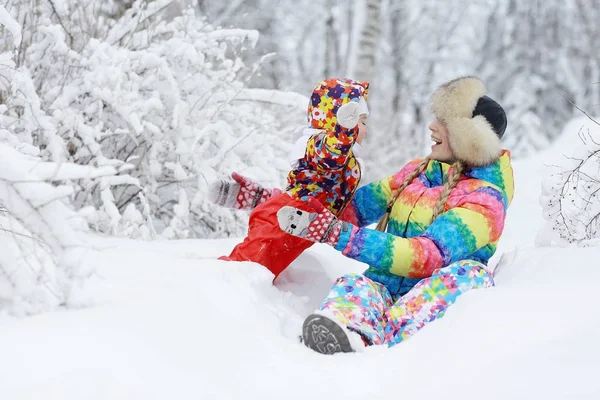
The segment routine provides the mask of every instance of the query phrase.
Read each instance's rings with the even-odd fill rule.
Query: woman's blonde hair
[[[460,161],[456,161],[453,165],[452,173],[448,177],[448,179],[434,207],[433,212],[432,222],[442,213],[444,212],[445,205],[451,192],[460,180],[460,177],[464,171],[465,167],[464,163]],[[409,174],[400,186],[388,204],[385,213],[379,221],[377,225],[376,229],[385,233],[390,215],[393,206],[402,191],[427,168],[430,160],[429,158],[425,158],[412,173]]]

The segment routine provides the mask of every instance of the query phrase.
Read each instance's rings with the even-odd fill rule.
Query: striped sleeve
[[[506,209],[502,195],[497,189],[490,187],[483,187],[466,196],[458,205],[442,214],[419,236],[407,239],[383,232],[347,225],[343,229],[336,248],[348,257],[366,263],[370,266],[397,275],[412,278],[430,277],[434,270],[458,260],[465,259],[487,244],[497,242],[503,229]]]
[[[360,188],[356,192],[352,200],[348,206],[341,214],[339,218],[343,221],[348,222],[357,226],[363,227],[378,221],[382,217],[385,212],[386,206],[391,198],[391,191],[388,178],[379,181],[371,183]]]

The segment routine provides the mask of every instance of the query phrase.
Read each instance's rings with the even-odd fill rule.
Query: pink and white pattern
[[[277,214],[279,226],[284,231],[292,235],[306,239],[318,243],[325,243],[332,246],[336,245],[339,239],[343,223],[317,200],[310,197],[307,203],[318,212],[312,213],[288,206],[282,207]]]
[[[333,214],[329,213],[325,214],[313,214],[317,216],[308,224],[306,239],[312,241],[325,243],[334,246],[338,241],[341,230],[341,224]]]
[[[242,210],[251,210],[260,204],[265,202],[272,197],[281,193],[281,189],[268,189],[249,179],[233,171],[232,176],[235,182],[225,181],[220,181],[212,184],[209,190],[209,199],[214,203],[224,207]]]

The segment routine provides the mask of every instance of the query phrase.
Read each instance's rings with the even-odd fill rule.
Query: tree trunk
[[[369,81],[372,81],[374,74],[377,50],[381,32],[380,24],[381,10],[381,0],[365,0],[366,6],[366,13],[357,43],[355,67],[352,76],[353,79]],[[364,13],[364,10],[356,10],[357,13]]]

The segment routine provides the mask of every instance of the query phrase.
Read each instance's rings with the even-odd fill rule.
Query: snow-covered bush
[[[537,240],[537,245],[557,245],[562,246],[573,244],[580,246],[600,245],[600,124],[591,118],[584,117],[573,120],[565,129],[565,134],[572,133],[568,137],[562,138],[561,143],[569,151],[562,160],[556,160],[557,164],[548,166],[549,170],[548,176],[544,179],[540,201],[546,223],[539,233]]]
[[[57,305],[78,304],[80,300],[79,293],[85,280],[92,272],[82,262],[82,256],[86,250],[85,234],[88,230],[87,222],[73,210],[68,200],[73,194],[73,187],[60,184],[65,181],[85,178],[90,179],[115,175],[118,171],[113,167],[98,168],[65,163],[43,162],[37,157],[25,155],[0,141],[0,197],[2,204],[0,215],[0,311],[5,309],[14,314],[36,313]]]
[[[0,6],[0,210],[0,313],[28,314],[79,301],[78,288],[93,273],[81,262],[88,228],[108,234],[147,239],[161,236],[165,238],[210,237],[243,234],[247,216],[214,206],[205,199],[208,185],[236,170],[267,185],[281,187],[288,167],[284,159],[291,145],[291,131],[304,120],[307,98],[293,93],[250,89],[237,77],[242,70],[251,75],[259,66],[245,66],[242,57],[253,48],[259,35],[255,31],[216,29],[184,6],[187,0],[87,0],[23,1],[9,2],[10,9]]]
[[[73,205],[95,230],[109,234],[148,239],[159,235],[166,238],[213,237],[244,234],[247,216],[214,206],[205,199],[209,183],[237,170],[268,185],[281,187],[288,165],[283,161],[289,149],[292,129],[303,120],[307,98],[299,108],[297,97],[276,92],[261,96],[249,95],[244,82],[237,78],[241,71],[251,75],[258,67],[245,66],[242,57],[255,46],[259,34],[255,31],[214,28],[178,0],[133,1],[62,1],[37,3],[33,13],[31,1],[16,2],[10,11],[21,24],[27,23],[15,65],[28,83],[25,102],[21,98],[23,92],[8,89],[0,125],[18,127],[19,143],[26,143],[45,160],[98,167],[111,166],[119,169],[119,174],[98,179],[69,180],[63,183],[73,187]]]
[[[78,216],[70,204],[69,198],[74,194],[73,187],[62,183],[85,178],[90,181],[117,174],[117,169],[113,167],[96,168],[76,165],[65,162],[44,162],[40,156],[42,152],[39,139],[44,137],[47,150],[60,149],[60,138],[56,137],[51,118],[42,110],[40,100],[34,88],[34,83],[26,67],[19,65],[17,49],[22,45],[22,32],[18,23],[12,18],[4,7],[0,5],[0,23],[4,28],[4,47],[0,53],[0,269],[0,311],[18,315],[37,313],[59,305],[76,304],[80,301],[79,290],[83,282],[92,272],[81,265],[81,257],[85,245],[81,232],[88,229],[86,221]]]

